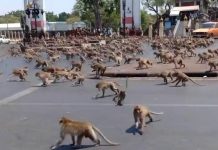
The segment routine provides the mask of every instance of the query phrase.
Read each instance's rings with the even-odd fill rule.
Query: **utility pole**
[[[125,13],[126,7],[126,0],[122,0],[123,10],[123,25],[124,39],[126,35],[125,28],[126,30],[126,11]]]

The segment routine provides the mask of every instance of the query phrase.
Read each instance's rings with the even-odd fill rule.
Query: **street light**
[[[126,0],[122,0],[123,12],[123,25],[124,37],[125,39],[125,33],[126,35],[125,31],[126,25],[125,27],[126,17],[126,11],[125,13],[126,5]]]

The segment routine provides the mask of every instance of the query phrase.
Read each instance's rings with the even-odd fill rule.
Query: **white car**
[[[0,35],[0,43],[7,44],[11,43],[10,42],[10,39],[6,38],[6,36],[4,35]]]

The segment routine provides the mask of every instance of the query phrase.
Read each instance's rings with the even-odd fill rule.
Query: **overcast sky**
[[[65,12],[69,13],[72,12],[72,9],[76,1],[77,0],[45,0],[45,11],[52,11],[56,14],[60,13],[61,12]],[[24,8],[24,0],[0,0],[1,1],[0,8],[0,15],[3,15],[13,10],[23,10]]]

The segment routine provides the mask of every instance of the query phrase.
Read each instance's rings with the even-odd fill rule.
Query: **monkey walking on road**
[[[98,98],[98,96],[102,90],[102,96],[100,97],[104,97],[105,95],[105,90],[109,88],[115,93],[116,96],[119,92],[119,87],[118,89],[119,84],[115,82],[111,81],[101,80],[103,81],[101,81],[96,84],[96,88],[98,89],[98,92],[96,96],[94,97],[97,98]]]
[[[91,140],[96,144],[94,145],[100,145],[101,142],[97,135],[98,133],[109,145],[114,146],[119,145],[119,143],[115,143],[106,138],[102,132],[99,129],[89,122],[83,122],[69,119],[65,117],[62,117],[59,122],[60,126],[61,124],[60,131],[60,138],[56,144],[50,147],[50,149],[55,150],[64,140],[66,136],[66,135],[70,135],[72,140],[72,144],[80,146],[82,144],[82,140],[85,136],[85,138],[89,138]],[[75,137],[77,137],[77,140],[75,144],[75,141]]]
[[[123,106],[123,103],[126,96],[126,92],[124,90],[120,90],[118,94],[113,98],[113,101],[117,103],[117,106]]]
[[[133,112],[134,119],[135,123],[135,127],[139,130],[139,132],[142,136],[143,132],[144,134],[143,127],[147,125],[145,125],[146,121],[145,123],[145,118],[148,117],[150,122],[153,122],[153,119],[151,115],[153,114],[154,115],[160,115],[164,114],[163,112],[157,113],[158,112],[154,112],[148,109],[150,108],[147,107],[142,105],[138,105],[134,107]]]
[[[176,79],[170,83],[173,83],[178,82],[174,85],[176,86],[181,82],[182,82],[182,86],[186,86],[186,82],[190,80],[192,82],[197,85],[201,86],[203,86],[194,81],[184,73],[180,71],[176,70],[175,69],[174,77],[175,75]]]

